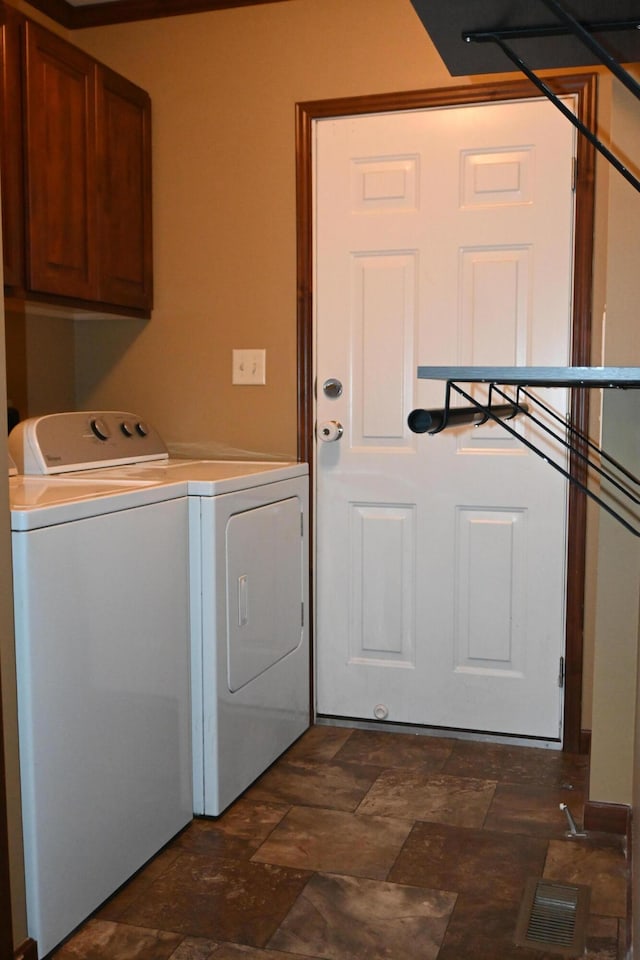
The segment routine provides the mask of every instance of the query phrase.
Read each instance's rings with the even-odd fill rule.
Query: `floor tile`
[[[379,879],[385,879],[412,827],[414,822],[385,818],[362,816],[346,812],[295,806],[254,855],[253,860],[318,871]]]
[[[492,902],[485,897],[471,894],[460,894],[450,922],[438,960],[561,960],[557,952],[535,950],[515,945],[514,939],[520,903]]]
[[[382,773],[358,808],[360,814],[387,816],[403,819],[419,819],[470,827],[481,827],[492,799],[496,785],[494,781],[436,775],[432,775],[427,768],[410,767],[389,769]]]
[[[174,843],[181,852],[185,851],[219,857],[229,857],[249,860],[255,851],[290,809],[289,805],[252,802],[242,798],[237,801],[217,819],[196,818]]]
[[[288,750],[283,759],[290,760],[305,760],[324,761],[331,760],[350,738],[354,732],[352,729],[332,726],[313,726]]]
[[[325,960],[415,960],[435,960],[456,898],[454,893],[431,891],[419,888],[358,878],[315,874],[270,943],[268,947]]]
[[[558,954],[516,947],[513,941],[525,880],[533,876],[589,885],[592,893],[585,960],[621,960],[625,955],[628,870],[623,838],[591,831],[586,839],[566,839],[567,824],[558,803],[567,801],[580,827],[582,822],[587,759],[551,750],[342,727],[313,727],[219,818],[197,818],[120,890],[53,956],[60,960],[348,960],[559,960]]]
[[[586,960],[616,960],[623,955],[619,940],[621,931],[619,922],[616,918],[598,917],[590,917],[587,928],[587,945]]]
[[[264,946],[301,891],[309,877],[307,872],[278,866],[185,853],[176,859],[169,870],[154,882],[142,897],[132,903],[121,915],[122,922],[183,933],[190,936],[242,943],[253,946]]]
[[[146,893],[156,879],[166,872],[180,855],[180,849],[176,846],[168,846],[140,870],[129,882],[124,885],[108,900],[97,911],[96,916],[104,920],[118,920],[129,905],[137,900]],[[174,845],[178,841],[173,841]]]
[[[501,831],[523,833],[551,838],[562,839],[568,831],[568,825],[565,814],[560,808],[561,801],[568,805],[579,829],[583,826],[584,796],[582,792],[563,790],[553,787],[533,787],[529,785],[505,783],[498,783],[484,824],[485,828]]]
[[[168,960],[215,960],[214,955],[218,958],[218,953],[219,945],[209,939],[185,937],[175,951]],[[124,960],[124,958],[118,958],[118,960]]]
[[[444,767],[444,773],[456,776],[468,776],[535,786],[560,787],[564,784],[571,784],[576,790],[585,789],[589,758],[585,756],[570,754],[557,750],[460,740],[455,742],[452,752]]]
[[[355,730],[336,756],[338,760],[364,763],[385,767],[403,767],[419,765],[438,773],[452,752],[454,741],[418,735],[389,733],[373,731]]]
[[[503,902],[493,903],[483,896],[461,893],[457,900],[438,960],[561,960],[557,952],[532,949],[514,945],[514,939],[520,904]],[[587,930],[586,950],[583,960],[618,960],[617,921],[607,918],[590,918]]]
[[[541,876],[547,850],[547,841],[521,835],[502,834],[485,830],[480,831],[439,824],[417,822],[389,875],[389,881],[462,892],[484,898],[487,904],[505,900],[515,902],[521,899],[525,881],[530,876]]]
[[[264,950],[236,944],[221,944],[214,955],[210,960],[297,960],[293,954],[272,950]],[[171,960],[175,960],[172,956]]]
[[[613,837],[602,841],[583,839],[556,841],[550,841],[544,872],[546,878],[568,883],[584,884],[591,887],[591,899],[590,912],[596,915],[614,917],[626,917],[627,865],[620,843],[616,844]]]
[[[352,811],[357,807],[381,771],[379,767],[333,761],[326,763],[297,762],[283,761],[268,771],[245,795],[249,799],[263,802],[308,805]]]
[[[169,960],[182,938],[174,933],[165,932],[160,929],[149,929],[96,919],[92,919],[85,924],[81,930],[52,956],[57,960],[112,960],[125,957],[129,960]]]

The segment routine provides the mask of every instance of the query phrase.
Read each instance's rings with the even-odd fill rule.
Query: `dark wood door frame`
[[[312,465],[314,456],[312,323],[313,319],[313,123],[316,119],[540,97],[539,92],[528,80],[496,82],[359,97],[305,102],[296,104],[297,285],[298,391],[299,457]],[[570,485],[568,510],[567,605],[563,749],[570,752],[584,752],[586,745],[581,729],[586,542],[586,497],[576,486]],[[574,248],[574,290],[571,363],[575,365],[590,365],[595,166],[595,150],[581,135],[577,144],[576,208]],[[577,117],[591,129],[595,129],[597,74],[578,74],[545,79],[557,95],[575,95]],[[588,431],[588,390],[574,389],[570,408],[574,425],[585,435]],[[573,455],[571,465],[573,475],[585,482],[585,469],[581,461]]]

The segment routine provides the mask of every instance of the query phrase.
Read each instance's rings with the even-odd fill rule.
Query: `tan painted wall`
[[[640,542],[606,515],[600,515],[594,663],[592,752],[590,794],[592,801],[631,803],[634,772],[637,640],[637,618],[640,593]],[[640,301],[640,274],[637,269],[639,252],[637,226],[640,221],[640,195],[618,175],[613,172],[609,175],[606,266],[606,317],[603,352],[604,362],[609,365],[640,365],[640,337],[638,333],[638,305]],[[640,391],[607,391],[604,397],[602,427],[603,447],[640,476]],[[612,88],[613,96],[610,132],[618,154],[637,175],[640,168],[640,103],[623,87],[615,82]]]
[[[631,857],[634,864],[640,863],[640,830],[637,826],[640,822],[640,659],[639,657],[636,679],[637,690],[635,726],[634,768],[632,818],[633,828]],[[639,950],[640,938],[640,870],[635,868],[632,875],[632,939],[636,952]],[[640,619],[639,617],[638,638],[640,643]]]

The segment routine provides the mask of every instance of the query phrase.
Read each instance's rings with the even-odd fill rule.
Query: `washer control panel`
[[[54,413],[21,421],[9,434],[9,450],[20,474],[53,474],[168,458],[167,447],[157,431],[142,418],[133,413],[116,411]]]

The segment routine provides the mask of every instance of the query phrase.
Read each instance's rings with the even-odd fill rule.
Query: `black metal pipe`
[[[505,54],[525,75],[560,111],[587,139],[636,190],[640,193],[640,182],[619,159],[598,138],[562,101],[541,78],[536,75],[527,65],[498,35],[494,35],[494,41],[502,49]]]
[[[610,464],[622,475],[635,485],[640,487],[640,479],[623,465],[590,439],[587,435],[580,431],[569,421],[564,420],[557,412],[528,391],[524,386],[518,386],[517,394],[522,394],[543,410],[546,414],[552,418],[591,450],[601,459]]]
[[[640,99],[640,86],[635,80],[596,39],[592,36],[590,32],[567,11],[563,7],[557,0],[541,0],[582,42],[618,79],[624,85],[633,93],[636,98]]]
[[[554,440],[579,459],[591,469],[605,479],[625,497],[635,504],[640,504],[640,498],[636,496],[619,482],[611,473],[595,462],[577,446],[555,431],[532,413],[528,412],[528,419],[545,432]],[[530,400],[551,415],[554,420],[561,422],[568,432],[572,432],[570,425],[565,423],[553,411],[531,394],[527,394]],[[587,442],[590,448],[597,452],[603,458],[607,459],[606,453],[586,438],[581,436],[582,440]],[[493,389],[498,395],[503,397],[507,400],[511,399],[497,386],[492,384]],[[522,410],[523,405],[517,404],[518,410]],[[525,392],[523,388],[519,388],[519,392]]]
[[[412,432],[420,434],[424,433],[435,434],[445,428],[467,424],[479,425],[488,420],[489,415],[493,418],[511,419],[519,413],[528,411],[526,404],[515,405],[508,403],[489,406],[485,408],[471,407],[455,407],[427,410],[417,408],[408,415],[408,425]]]
[[[536,26],[476,31],[464,30],[461,35],[463,42],[494,42],[497,37],[503,40],[535,39],[549,37],[566,36],[574,30],[557,24]],[[631,19],[582,23],[578,22],[582,30],[592,33],[617,32],[622,32],[634,30],[640,28],[640,18],[631,18]]]
[[[580,481],[562,466],[541,450],[524,436],[516,431],[507,423],[494,415],[489,408],[485,408],[485,412],[489,418],[502,425],[505,430],[586,495],[636,537],[640,537],[640,529],[636,528],[586,485]],[[457,384],[447,380],[447,387],[453,390],[473,405],[477,401]]]

